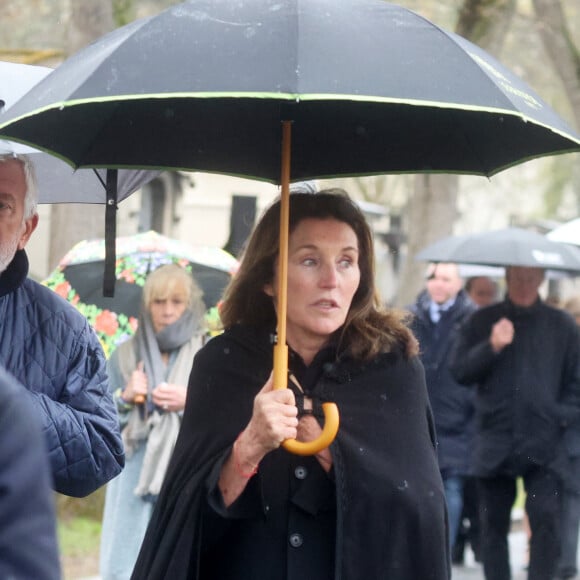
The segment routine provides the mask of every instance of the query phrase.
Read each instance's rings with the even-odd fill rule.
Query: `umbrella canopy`
[[[580,218],[576,218],[557,227],[550,231],[547,236],[550,240],[580,246]]]
[[[490,231],[474,234],[446,237],[426,247],[416,255],[416,260],[435,262],[452,262],[462,264],[475,264],[502,267],[509,266],[519,266],[543,268],[552,271],[564,271],[572,273],[580,273],[580,250],[571,246],[550,240],[546,236],[530,231],[518,228],[507,228],[500,230]]]
[[[55,156],[18,143],[0,140],[0,153],[28,154],[34,163],[38,184],[38,203],[95,203],[104,204],[106,200],[106,169],[75,169]],[[46,67],[0,61],[0,105],[7,109],[50,73],[53,69]],[[118,175],[118,201],[124,199],[161,172],[153,170],[121,170]]]
[[[405,8],[379,0],[275,0],[190,0],[111,32],[66,61],[9,111],[1,126],[2,134],[56,153],[77,166],[102,167],[156,167],[222,172],[279,182],[281,173],[280,148],[282,120],[293,121],[292,179],[391,172],[444,171],[490,175],[517,162],[550,153],[580,150],[580,138],[532,89],[480,48],[453,33],[447,32]]]
[[[148,274],[163,264],[177,263],[190,272],[202,290],[205,304],[210,311],[218,302],[224,289],[238,265],[237,260],[224,250],[215,247],[195,246],[151,232],[117,238],[117,257],[115,265],[117,288],[114,298],[104,298],[101,291],[105,250],[105,239],[82,241],[72,248],[43,283],[72,303],[89,321],[96,331],[107,355],[120,343],[135,332],[141,304],[142,289]]]

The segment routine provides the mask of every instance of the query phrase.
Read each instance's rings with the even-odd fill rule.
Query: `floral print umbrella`
[[[70,302],[86,317],[97,333],[107,358],[116,346],[134,334],[136,330],[141,301],[142,288],[149,273],[164,264],[177,263],[191,272],[204,294],[204,301],[207,307],[206,322],[208,332],[213,333],[218,325],[217,304],[225,287],[232,275],[237,270],[238,262],[234,257],[220,248],[204,246],[196,246],[149,231],[131,236],[116,238],[117,251],[115,274],[117,279],[115,297],[111,298],[103,297],[102,287],[105,252],[105,239],[83,241],[74,246],[61,261],[57,267],[42,283]]]

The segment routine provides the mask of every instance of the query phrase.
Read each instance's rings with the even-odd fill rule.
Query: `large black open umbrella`
[[[188,0],[153,17],[135,22],[108,34],[66,61],[9,111],[7,119],[0,124],[0,134],[55,152],[76,166],[172,168],[219,172],[262,179],[281,184],[282,198],[278,340],[274,357],[274,380],[276,387],[286,387],[286,284],[288,195],[290,180],[390,172],[461,172],[488,176],[521,161],[543,155],[580,150],[580,138],[528,86],[481,49],[404,8],[379,0]]]
[[[150,167],[215,171],[280,182],[280,170],[281,121],[292,121],[292,179],[393,172],[444,171],[490,175],[513,164],[544,154],[580,150],[580,138],[533,90],[483,50],[406,9],[380,0],[189,0],[152,17],[129,24],[105,36],[67,60],[10,110],[0,133],[56,153],[79,167]]]

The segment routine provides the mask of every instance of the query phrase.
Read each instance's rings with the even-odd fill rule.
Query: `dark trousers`
[[[464,484],[463,493],[463,509],[461,517],[461,523],[453,549],[453,557],[454,563],[462,564],[464,560],[464,552],[466,544],[469,543],[474,554],[476,561],[481,561],[480,536],[479,509],[479,504],[477,492],[477,479],[473,477],[467,477]]]
[[[526,507],[532,533],[528,574],[528,580],[553,580],[560,547],[560,481],[552,472],[538,465],[530,469],[522,475],[527,496]],[[511,511],[516,495],[516,477],[497,476],[489,478],[481,478],[478,482],[483,563],[486,580],[511,580],[509,556],[508,536],[511,524]]]
[[[561,539],[561,550],[557,572],[558,570],[557,578],[568,578],[577,575],[577,559],[580,516],[580,456],[570,458],[572,480],[575,484],[573,489],[562,489],[562,499],[561,522],[560,527],[562,536]]]

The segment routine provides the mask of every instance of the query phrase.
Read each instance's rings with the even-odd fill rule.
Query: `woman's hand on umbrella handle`
[[[296,404],[294,394],[291,389],[273,389],[273,381],[272,374],[254,399],[252,416],[245,430],[247,440],[253,442],[254,449],[260,449],[262,456],[278,447],[287,438],[297,436],[298,421]]]

